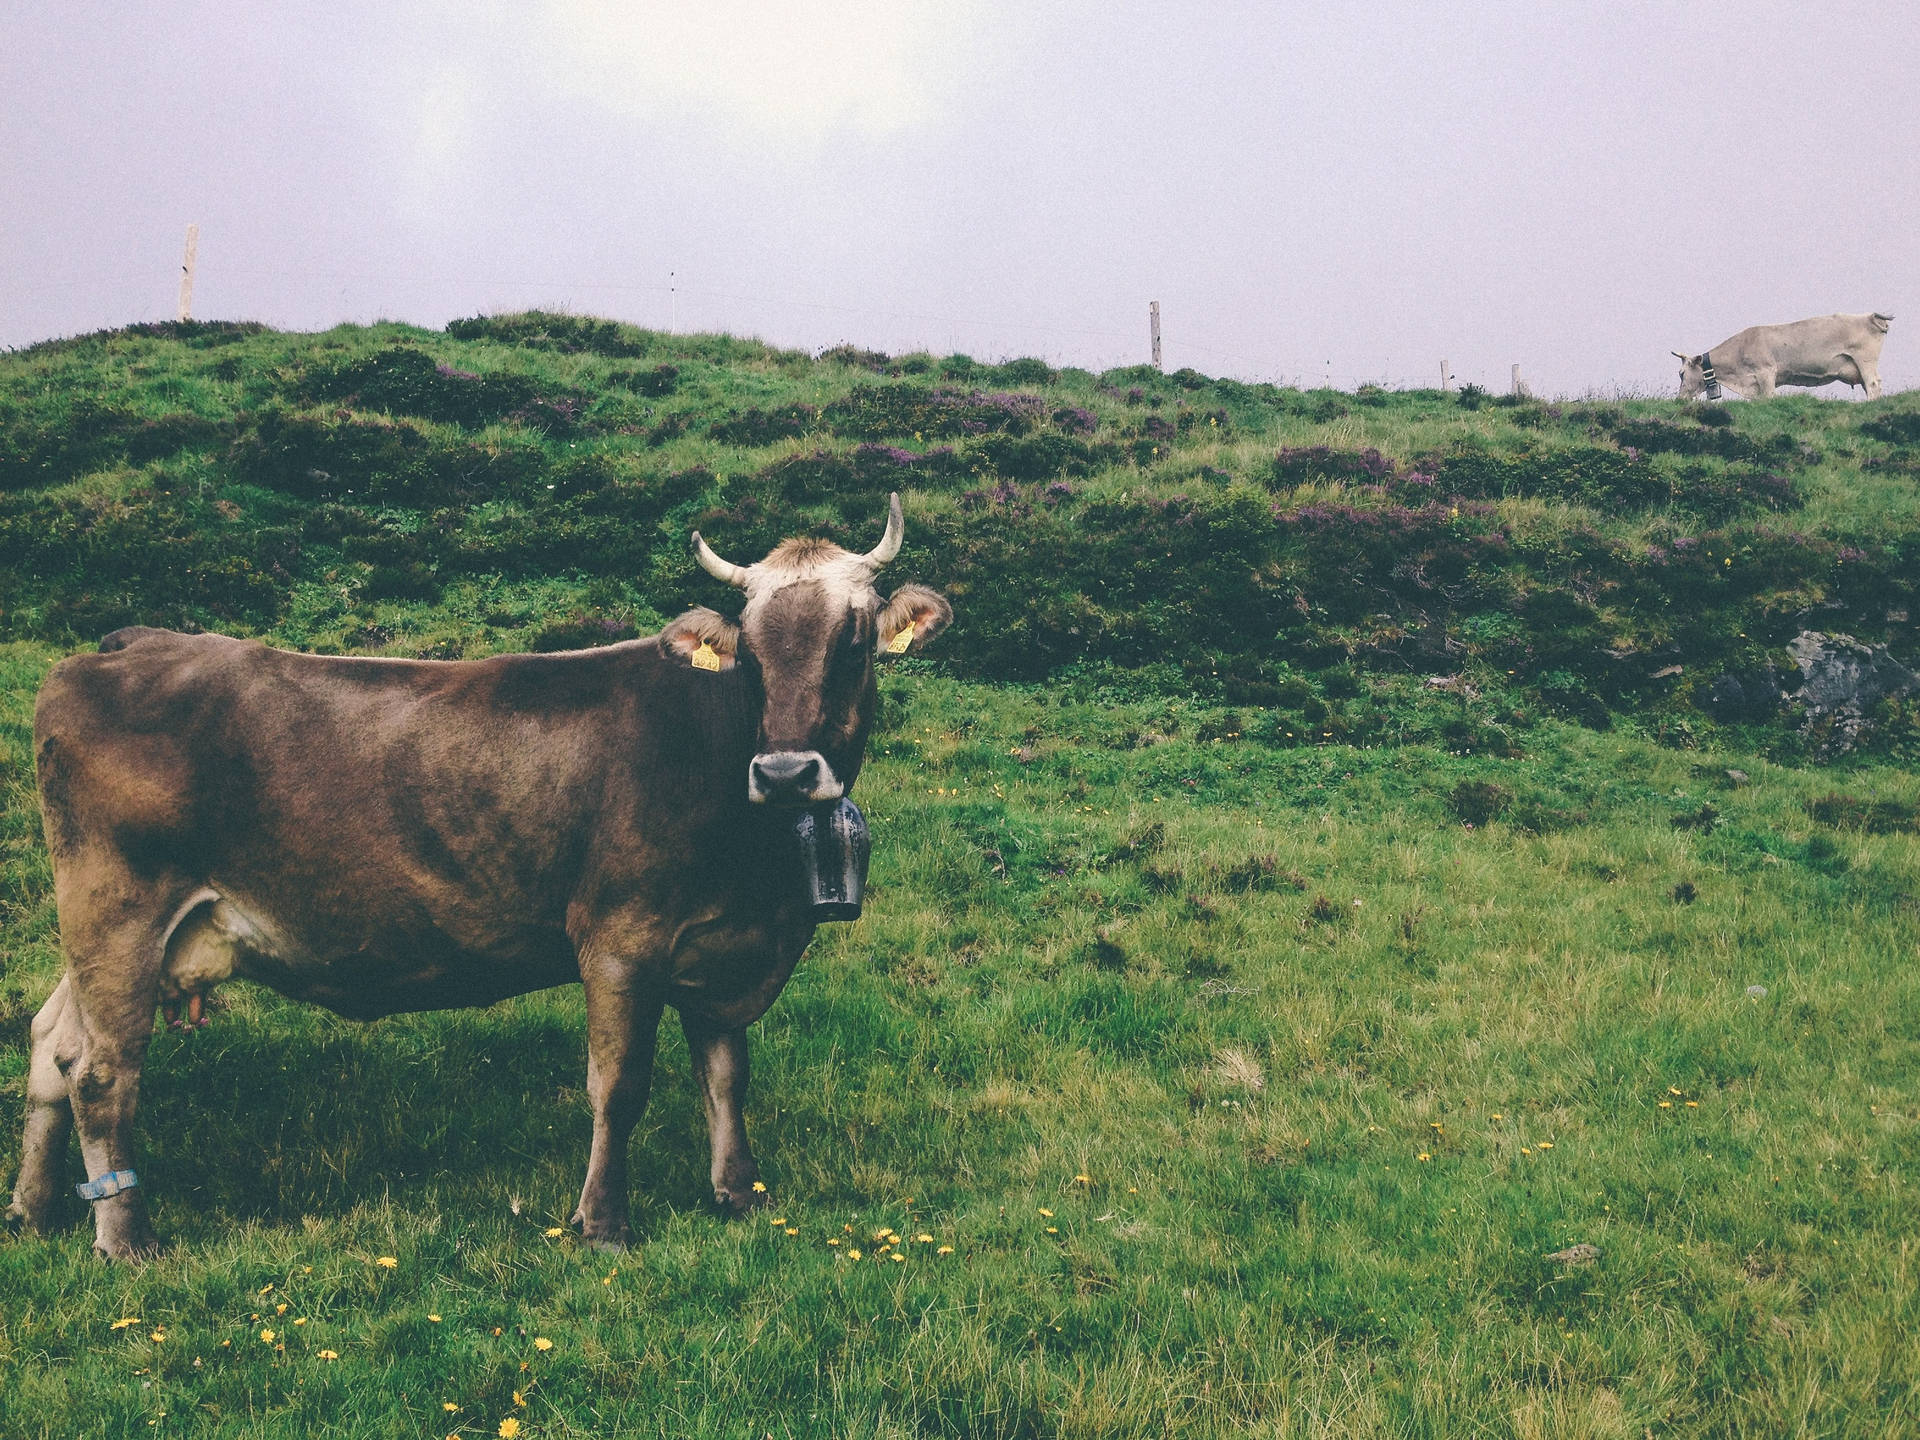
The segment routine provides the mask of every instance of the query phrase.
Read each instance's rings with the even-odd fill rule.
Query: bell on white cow
[[[832,803],[814,806],[801,812],[793,828],[800,855],[803,891],[810,901],[816,922],[856,920],[860,917],[871,846],[867,825],[859,808],[844,797]]]

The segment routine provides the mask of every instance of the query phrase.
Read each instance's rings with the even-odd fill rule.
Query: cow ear
[[[700,607],[688,611],[666,626],[658,637],[664,654],[697,669],[712,671],[732,669],[737,662],[739,627],[712,609]]]
[[[952,610],[946,599],[936,591],[917,585],[905,585],[893,593],[879,618],[876,637],[878,652],[883,656],[919,652],[951,622]]]
[[[1690,357],[1678,351],[1670,351],[1671,354],[1684,362],[1689,361]]]

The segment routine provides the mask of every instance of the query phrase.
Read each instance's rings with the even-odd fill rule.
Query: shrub
[[[1449,794],[1448,805],[1453,814],[1467,825],[1484,826],[1506,811],[1512,803],[1512,794],[1500,785],[1482,780],[1460,781]]]
[[[827,407],[825,416],[836,433],[853,438],[876,439],[913,435],[946,437],[997,432],[1024,435],[1051,412],[1044,399],[1035,395],[966,392],[945,388],[929,389],[901,382],[893,385],[856,387],[849,395]]]
[[[709,434],[720,443],[755,448],[802,436],[813,428],[819,417],[819,411],[811,405],[794,404],[769,410],[753,408],[731,413],[710,423]]]
[[[584,317],[534,311],[502,316],[487,316],[456,320],[447,324],[446,333],[460,340],[491,340],[521,347],[567,353],[591,353],[614,358],[640,358],[653,348],[649,336],[635,327]]]
[[[1835,791],[1805,802],[1806,813],[1818,822],[1837,828],[1859,830],[1879,835],[1920,831],[1920,809],[1908,802],[1888,799],[1867,800]]]

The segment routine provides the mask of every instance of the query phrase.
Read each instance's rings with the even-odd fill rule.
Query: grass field
[[[788,525],[866,538],[876,475],[909,491],[909,544],[892,574],[945,585],[958,614],[935,657],[892,667],[859,796],[876,840],[867,916],[822,934],[755,1037],[749,1123],[775,1208],[734,1224],[709,1211],[704,1129],[677,1026],[667,1025],[651,1109],[633,1143],[636,1250],[591,1254],[567,1230],[589,1142],[580,991],[358,1026],[238,984],[208,1031],[156,1037],[143,1083],[141,1171],[168,1254],[137,1269],[96,1260],[79,1201],[55,1236],[0,1238],[0,1436],[1660,1437],[1920,1434],[1920,793],[1899,714],[1871,754],[1818,765],[1788,723],[1718,726],[1689,702],[1696,675],[1761,657],[1811,611],[1903,646],[1916,530],[1909,401],[1744,405],[1725,427],[1674,406],[1465,408],[1449,397],[1180,389],[1170,381],[896,360],[888,384],[996,397],[1045,393],[1049,420],[915,441],[912,464],[858,451],[873,356],[813,361],[733,340],[590,331],[578,352],[386,327],[376,333],[98,336],[0,360],[0,946],[0,1170],[14,1172],[27,1023],[61,966],[28,740],[33,694],[48,665],[108,622],[199,622],[310,648],[457,655],[626,634],[714,595],[683,556],[690,521],[736,560]],[[1314,553],[1365,565],[1377,517],[1401,559],[1413,524],[1434,574],[1382,566],[1360,604]],[[1640,449],[1644,423],[1658,442],[1752,450],[1790,483],[1792,518],[1773,522],[1757,460]],[[1496,495],[1414,503],[1403,492],[1425,455]],[[1696,536],[1730,540],[1691,580],[1642,554]],[[394,347],[428,350],[458,375],[389,363]],[[1424,687],[1436,656],[1473,684]],[[1687,645],[1679,685],[1644,677]],[[1061,657],[1043,680],[1021,678],[1029,651]]]
[[[148,1068],[143,1172],[174,1250],[134,1271],[92,1257],[87,1230],[0,1246],[0,1429],[11,1435],[1909,1435],[1920,1421],[1916,1358],[1916,840],[1832,832],[1803,803],[1829,792],[1832,779],[1736,756],[1680,754],[1571,727],[1550,727],[1527,756],[1493,761],[1419,748],[1265,751],[1236,740],[1197,741],[1202,715],[1176,705],[1052,704],[1046,691],[987,689],[920,675],[889,681],[891,722],[861,786],[878,840],[867,918],[826,932],[756,1037],[753,1131],[777,1204],[769,1220],[721,1221],[704,1204],[704,1132],[677,1037],[635,1146],[637,1250],[617,1260],[556,1234],[570,1211],[587,1148],[578,990],[363,1027],[247,990],[201,1035],[158,1038]],[[21,1079],[26,1009],[57,971],[44,862],[32,840],[24,719],[43,655],[8,659],[9,1082]],[[1447,801],[1463,780],[1498,784],[1545,834],[1498,821],[1467,828]],[[1904,773],[1860,770],[1847,783],[1860,794],[1911,800]],[[1709,834],[1671,824],[1708,802],[1721,813]],[[1544,1258],[1582,1242],[1601,1256],[1586,1266]],[[1751,783],[1728,791],[1724,769],[1744,759]]]

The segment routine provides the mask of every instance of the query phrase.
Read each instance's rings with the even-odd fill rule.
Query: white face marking
[[[781,548],[759,563],[746,567],[743,585],[747,598],[741,619],[744,626],[775,593],[795,583],[811,582],[820,585],[825,603],[831,608],[850,609],[862,603],[878,603],[872,584],[873,566],[863,557],[835,548],[783,557]]]

